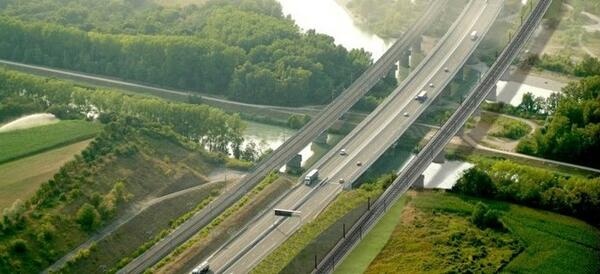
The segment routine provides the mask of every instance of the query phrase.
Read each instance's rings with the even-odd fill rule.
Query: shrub
[[[477,167],[473,167],[465,171],[457,183],[453,186],[452,191],[474,196],[483,197],[492,197],[496,192],[496,187],[491,178],[486,172],[482,170]]]
[[[94,206],[86,202],[77,212],[77,217],[76,221],[81,227],[85,231],[91,231],[95,229],[99,225],[100,215]]]
[[[503,225],[499,219],[499,214],[497,210],[489,209],[487,205],[483,204],[482,202],[478,202],[475,208],[472,213],[471,218],[471,222],[481,229],[489,228],[496,229],[504,229]]]
[[[13,253],[18,254],[22,254],[26,253],[28,249],[27,244],[28,243],[24,240],[19,238],[12,241],[11,244],[10,248]]]

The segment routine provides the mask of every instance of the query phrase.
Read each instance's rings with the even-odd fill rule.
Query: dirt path
[[[122,226],[130,221],[151,206],[196,190],[208,188],[212,185],[225,181],[224,179],[236,181],[246,174],[243,172],[225,169],[217,169],[208,175],[209,182],[204,184],[179,191],[159,197],[150,198],[133,205],[120,217],[91,237],[86,241],[65,255],[41,273],[48,274],[63,267],[65,263],[80,251],[89,247],[94,243],[100,241],[108,236]],[[231,188],[234,184],[228,184],[227,188]]]

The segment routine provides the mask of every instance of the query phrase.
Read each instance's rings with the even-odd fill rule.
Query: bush
[[[477,167],[473,167],[465,171],[461,177],[453,187],[452,191],[474,196],[481,197],[493,197],[496,192],[496,187],[493,182],[490,176],[486,172],[482,170]]]
[[[78,211],[76,220],[78,224],[80,224],[81,228],[85,231],[91,231],[95,229],[99,224],[100,219],[100,215],[94,206],[88,203],[84,203]]]
[[[505,228],[499,219],[499,214],[497,210],[489,209],[487,205],[483,204],[482,202],[478,202],[475,207],[472,213],[471,218],[471,222],[481,229],[491,228],[492,229],[501,229]]]
[[[498,132],[493,132],[492,135],[498,137],[502,137],[514,140],[517,140],[527,135],[531,131],[531,127],[525,123],[520,121],[506,119],[502,119],[498,122],[501,128]]]
[[[28,248],[27,243],[25,240],[21,239],[16,239],[12,241],[11,244],[10,248],[13,253],[18,254],[23,254],[27,252]]]

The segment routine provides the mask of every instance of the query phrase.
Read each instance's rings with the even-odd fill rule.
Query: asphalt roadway
[[[208,258],[212,270],[217,273],[247,273],[303,224],[311,220],[340,193],[342,189],[357,178],[390,146],[396,141],[441,92],[467,60],[498,15],[503,5],[503,0],[471,0],[460,17],[430,55],[422,63],[387,99],[352,132],[314,166],[320,170],[320,175],[324,182],[310,186],[300,186],[279,202],[274,208],[279,208],[297,210],[301,212],[299,216],[286,219],[281,219],[269,212],[247,227],[244,232]],[[423,90],[427,90],[429,98],[423,102],[415,101],[415,96]],[[479,36],[474,42],[469,34],[474,30],[478,31]],[[338,154],[341,148],[345,148],[349,155],[343,156]],[[342,178],[345,183],[339,183]],[[360,161],[362,166],[356,164]]]

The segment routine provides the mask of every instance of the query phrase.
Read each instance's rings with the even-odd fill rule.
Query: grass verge
[[[19,159],[56,148],[88,139],[98,134],[102,130],[102,125],[98,123],[87,122],[82,120],[66,120],[55,124],[42,126],[28,129],[0,133],[0,151],[3,151],[0,155],[0,164]]]
[[[343,261],[343,263],[336,268],[334,274],[363,274],[371,262],[383,248],[392,234],[400,219],[398,217],[401,213],[404,207],[410,200],[410,196],[403,196],[395,203],[373,228]]]
[[[462,196],[443,192],[422,192],[417,194],[405,208],[400,216],[401,220],[387,244],[369,266],[365,273],[405,273],[460,272],[467,270],[474,273],[481,272],[538,273],[575,273],[598,273],[600,269],[600,231],[582,221],[570,217],[507,203]],[[482,230],[474,226],[469,220],[474,205],[481,201],[501,213],[501,219],[507,231]]]

